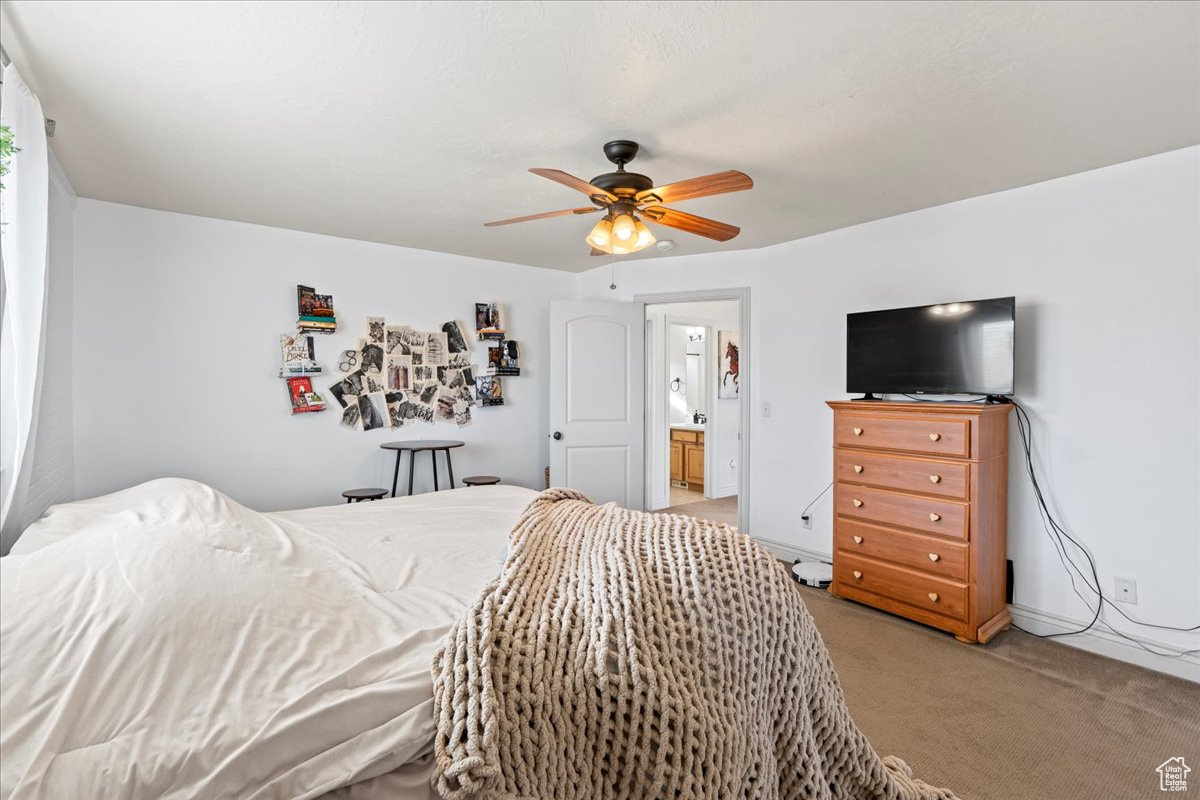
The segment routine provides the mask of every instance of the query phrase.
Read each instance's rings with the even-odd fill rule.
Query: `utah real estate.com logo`
[[[1174,757],[1165,762],[1157,768],[1160,778],[1160,789],[1164,791],[1177,792],[1187,791],[1188,785],[1188,774],[1191,770],[1184,761],[1183,757]]]

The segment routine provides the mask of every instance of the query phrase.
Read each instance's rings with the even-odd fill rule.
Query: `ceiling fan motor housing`
[[[623,171],[617,171],[596,176],[589,182],[593,185],[620,197],[631,196],[654,187],[653,181],[647,176],[641,174]]]
[[[625,171],[624,166],[635,158],[639,150],[639,144],[630,140],[615,140],[605,144],[603,148],[606,158],[618,166],[617,171],[603,174],[596,177],[591,181],[593,185],[620,197],[632,197],[638,193],[654,187],[653,181],[647,176]]]

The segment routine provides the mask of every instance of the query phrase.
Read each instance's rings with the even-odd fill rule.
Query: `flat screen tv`
[[[847,391],[851,393],[932,394],[972,394],[996,396],[1011,395],[1014,390],[1014,355],[1015,297],[999,298],[847,314]]]

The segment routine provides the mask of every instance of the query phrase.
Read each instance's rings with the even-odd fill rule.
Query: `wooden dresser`
[[[1006,533],[1008,421],[1011,405],[829,401],[834,413],[834,579],[829,592],[951,632],[963,642],[985,642],[1012,623],[1006,603]]]

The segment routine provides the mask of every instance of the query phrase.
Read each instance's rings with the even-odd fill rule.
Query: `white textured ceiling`
[[[657,227],[655,233],[679,242],[672,255],[756,247],[1200,143],[1200,5],[1192,2],[939,3],[493,2],[41,2],[5,0],[3,42],[59,123],[53,149],[82,197],[569,270],[597,265],[582,240],[596,217],[563,217],[485,230],[486,220],[586,205],[583,195],[527,172],[528,167],[552,167],[588,179],[610,168],[599,148],[610,138],[633,138],[644,146],[632,168],[662,183],[732,168],[753,176],[754,190],[681,203],[678,208],[742,226],[742,235],[724,244]]]

